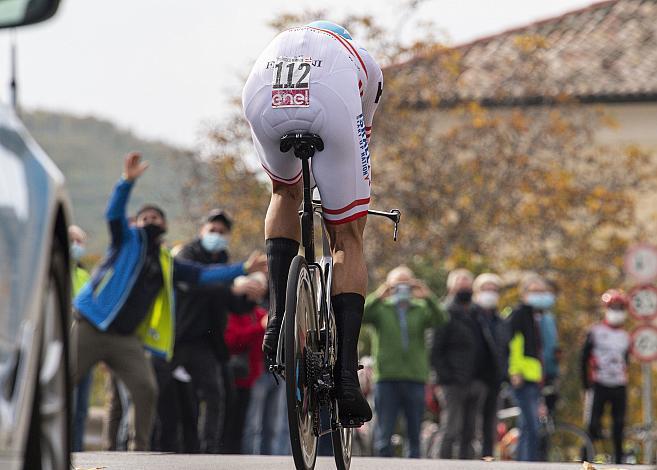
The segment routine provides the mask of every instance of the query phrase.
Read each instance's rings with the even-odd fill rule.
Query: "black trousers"
[[[498,398],[500,387],[498,384],[491,384],[489,383],[487,388],[485,397],[482,408],[482,457],[493,456],[494,454],[494,443],[496,442],[497,432],[497,422]]]
[[[251,389],[243,387],[235,387],[232,399],[228,402],[228,406],[226,412],[226,423],[223,442],[224,444],[222,452],[228,454],[242,454],[242,442],[246,417],[251,395]]]
[[[157,417],[152,440],[151,448],[155,451],[190,453],[199,453],[200,447],[197,430],[198,414],[198,401],[192,384],[180,382],[172,377],[172,364],[153,356],[153,363],[160,390],[157,409]]]
[[[225,390],[221,363],[220,363],[210,342],[200,341],[196,343],[182,343],[177,345],[173,361],[169,364],[156,366],[158,380],[165,389],[158,404],[159,440],[161,450],[180,451],[179,423],[183,426],[183,452],[219,453],[225,417]],[[172,371],[179,366],[183,366],[191,378],[191,384],[181,384],[171,376]],[[201,404],[203,412],[198,413]],[[198,427],[198,418],[202,421]],[[197,442],[192,436],[197,435]],[[175,390],[170,389],[175,384]]]
[[[612,435],[615,457],[615,463],[619,464],[622,463],[623,449],[623,433],[627,403],[626,392],[626,386],[607,387],[596,383],[593,388],[593,398],[589,428],[589,432],[592,439],[602,439],[601,426],[601,419],[605,409],[605,404],[610,403],[612,419]]]

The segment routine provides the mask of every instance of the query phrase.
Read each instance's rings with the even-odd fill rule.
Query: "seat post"
[[[304,247],[304,252],[306,260],[310,263],[315,263],[314,234],[314,223],[312,199],[312,194],[310,184],[310,179],[309,156],[300,157],[302,164],[303,196],[303,210],[301,219],[302,237],[302,243]]]
[[[316,150],[323,151],[324,147],[323,141],[319,135],[308,132],[304,130],[294,130],[283,135],[280,140],[280,152],[285,153],[293,148],[295,157],[300,159],[302,163],[303,197],[303,209],[301,214],[302,242],[304,248],[306,260],[310,263],[315,263],[314,234],[314,213],[312,201],[312,189],[310,183],[310,166],[309,161],[314,155]]]

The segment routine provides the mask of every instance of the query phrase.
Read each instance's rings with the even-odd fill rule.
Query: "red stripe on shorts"
[[[370,202],[370,198],[365,198],[367,199],[362,199],[356,200],[344,207],[339,209],[330,209],[322,208],[323,212],[333,215],[337,215],[345,212],[357,206],[367,204]]]
[[[302,175],[301,169],[298,174],[292,179],[288,179],[277,176],[271,171],[263,164],[261,162],[261,165],[265,171],[271,179],[283,184],[289,185],[293,185],[297,183],[300,179]]]
[[[361,211],[346,218],[338,220],[324,219],[326,223],[333,225],[338,225],[350,222],[358,219],[362,217],[367,215],[369,213],[366,211]]]

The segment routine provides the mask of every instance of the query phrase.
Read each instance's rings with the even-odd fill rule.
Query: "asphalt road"
[[[190,470],[294,470],[293,457],[212,455],[185,455],[177,454],[108,452],[96,453],[86,452],[74,454],[73,464],[77,470]],[[466,461],[391,459],[369,458],[360,457],[352,461],[351,470],[494,470],[501,469],[518,470],[522,469],[561,470],[582,470],[582,464],[576,463],[566,464]],[[335,470],[335,464],[332,458],[322,457],[317,459],[316,470]],[[597,470],[617,468],[631,470],[656,470],[651,466],[601,466],[595,465]]]

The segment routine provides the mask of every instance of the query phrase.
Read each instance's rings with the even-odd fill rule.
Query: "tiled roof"
[[[488,104],[542,103],[567,96],[590,102],[601,101],[657,101],[657,0],[612,0],[594,4],[588,7],[449,49],[428,54],[388,68],[388,73],[410,86],[407,97],[413,104],[422,105],[439,97],[443,104],[473,99]]]

